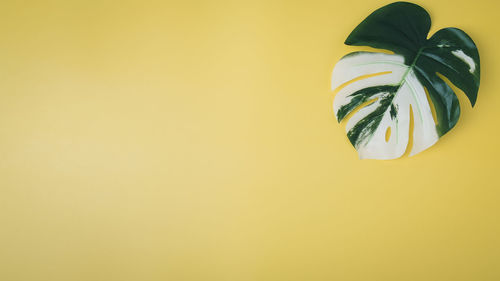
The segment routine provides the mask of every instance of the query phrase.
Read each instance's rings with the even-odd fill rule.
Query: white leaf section
[[[456,50],[451,52],[452,54],[461,60],[469,66],[469,72],[473,74],[476,68],[476,65],[473,58],[472,58],[466,54],[461,50]]]
[[[362,89],[377,86],[398,86],[389,106],[381,104],[381,99],[390,97],[390,93],[381,92],[371,96],[369,100],[377,100],[358,111],[347,121],[346,130],[348,132],[371,113],[378,109],[383,109],[381,119],[376,128],[355,145],[361,159],[392,159],[400,157],[405,153],[409,140],[410,118],[410,105],[413,112],[414,129],[413,134],[413,145],[410,155],[418,153],[433,145],[438,139],[436,128],[424,88],[420,83],[414,73],[412,68],[404,64],[404,58],[399,55],[365,52],[356,52],[343,57],[335,66],[332,76],[332,90],[344,85],[335,96],[334,105],[334,111],[337,117],[341,107],[350,103],[352,98],[352,94]],[[353,81],[358,78],[384,72],[391,72]],[[386,142],[386,130],[391,127],[391,136]],[[391,117],[391,106],[397,109]],[[343,85],[351,80],[350,84]]]

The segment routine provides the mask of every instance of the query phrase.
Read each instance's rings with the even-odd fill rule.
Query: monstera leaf
[[[431,23],[430,16],[424,9],[417,5],[405,2],[396,2],[376,10],[355,28],[345,41],[346,45],[367,46],[391,51],[395,54],[371,52],[354,52],[343,57],[336,65],[333,71],[332,88],[338,90],[334,103],[334,111],[339,122],[350,115],[346,128],[348,138],[357,150],[360,158],[387,159],[397,158],[405,154],[409,141],[411,111],[413,115],[413,147],[409,148],[411,155],[421,152],[434,144],[442,136],[455,126],[459,118],[460,110],[458,99],[450,87],[441,77],[443,76],[465,93],[473,107],[476,101],[480,78],[480,63],[478,51],[472,39],[462,30],[455,28],[443,28],[427,39]],[[434,117],[431,107],[436,111]]]

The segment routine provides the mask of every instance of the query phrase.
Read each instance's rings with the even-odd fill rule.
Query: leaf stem
[[[406,80],[406,78],[410,71],[412,70],[421,54],[424,48],[425,47],[421,47],[418,51],[416,55],[408,69],[407,69],[403,75],[399,85],[400,88]]]

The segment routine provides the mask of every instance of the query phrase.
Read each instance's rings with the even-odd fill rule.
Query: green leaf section
[[[341,106],[337,113],[337,118],[339,122],[344,119],[344,117],[362,104],[373,99],[375,95],[386,92],[394,94],[400,86],[386,85],[382,86],[378,86],[370,87],[359,90],[354,93],[350,95],[351,99],[349,103],[345,105]],[[392,94],[391,99],[392,99]]]
[[[395,2],[379,9],[375,11],[371,14],[353,30],[346,40],[345,45],[366,46],[389,50],[404,56],[405,60],[408,65],[413,61],[420,48],[425,44],[431,24],[431,20],[429,15],[424,9],[417,5],[405,2]]]
[[[415,71],[417,77],[427,90],[435,108],[437,119],[436,130],[441,137],[456,125],[460,115],[460,108],[455,92],[435,73],[440,73],[446,77],[456,86],[464,92],[474,107],[480,82],[480,60],[477,48],[472,39],[462,30],[455,28],[444,28],[435,33],[431,38],[427,39],[431,24],[430,16],[424,9],[417,5],[406,2],[395,2],[377,10],[370,15],[354,29],[345,41],[346,45],[365,46],[389,50],[404,56],[406,64]]]
[[[390,111],[394,110],[394,117],[398,111],[392,106],[392,102],[396,92],[400,86],[398,85],[396,86],[387,86],[371,87],[362,90],[370,90],[371,93],[377,94],[381,92],[388,92],[380,98],[378,107],[364,118],[357,123],[351,128],[347,134],[348,137],[353,146],[357,148],[364,142],[368,141],[378,127],[385,113],[391,106]],[[347,106],[351,107],[355,103],[351,102]]]

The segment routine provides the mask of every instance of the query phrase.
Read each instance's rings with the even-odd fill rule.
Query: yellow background
[[[344,39],[365,16],[390,1],[306,0],[210,1],[2,1],[0,5],[0,280],[7,281],[196,281],[444,281],[500,281],[499,128],[500,123],[498,1],[418,0],[433,16],[432,33],[446,26],[462,27],[477,43],[482,61],[482,78],[478,101],[473,110],[461,92],[462,115],[457,127],[430,149],[415,156],[392,161],[359,160],[340,125],[336,123],[332,110],[333,93],[329,90],[331,69],[342,55],[360,48],[343,46]]]

